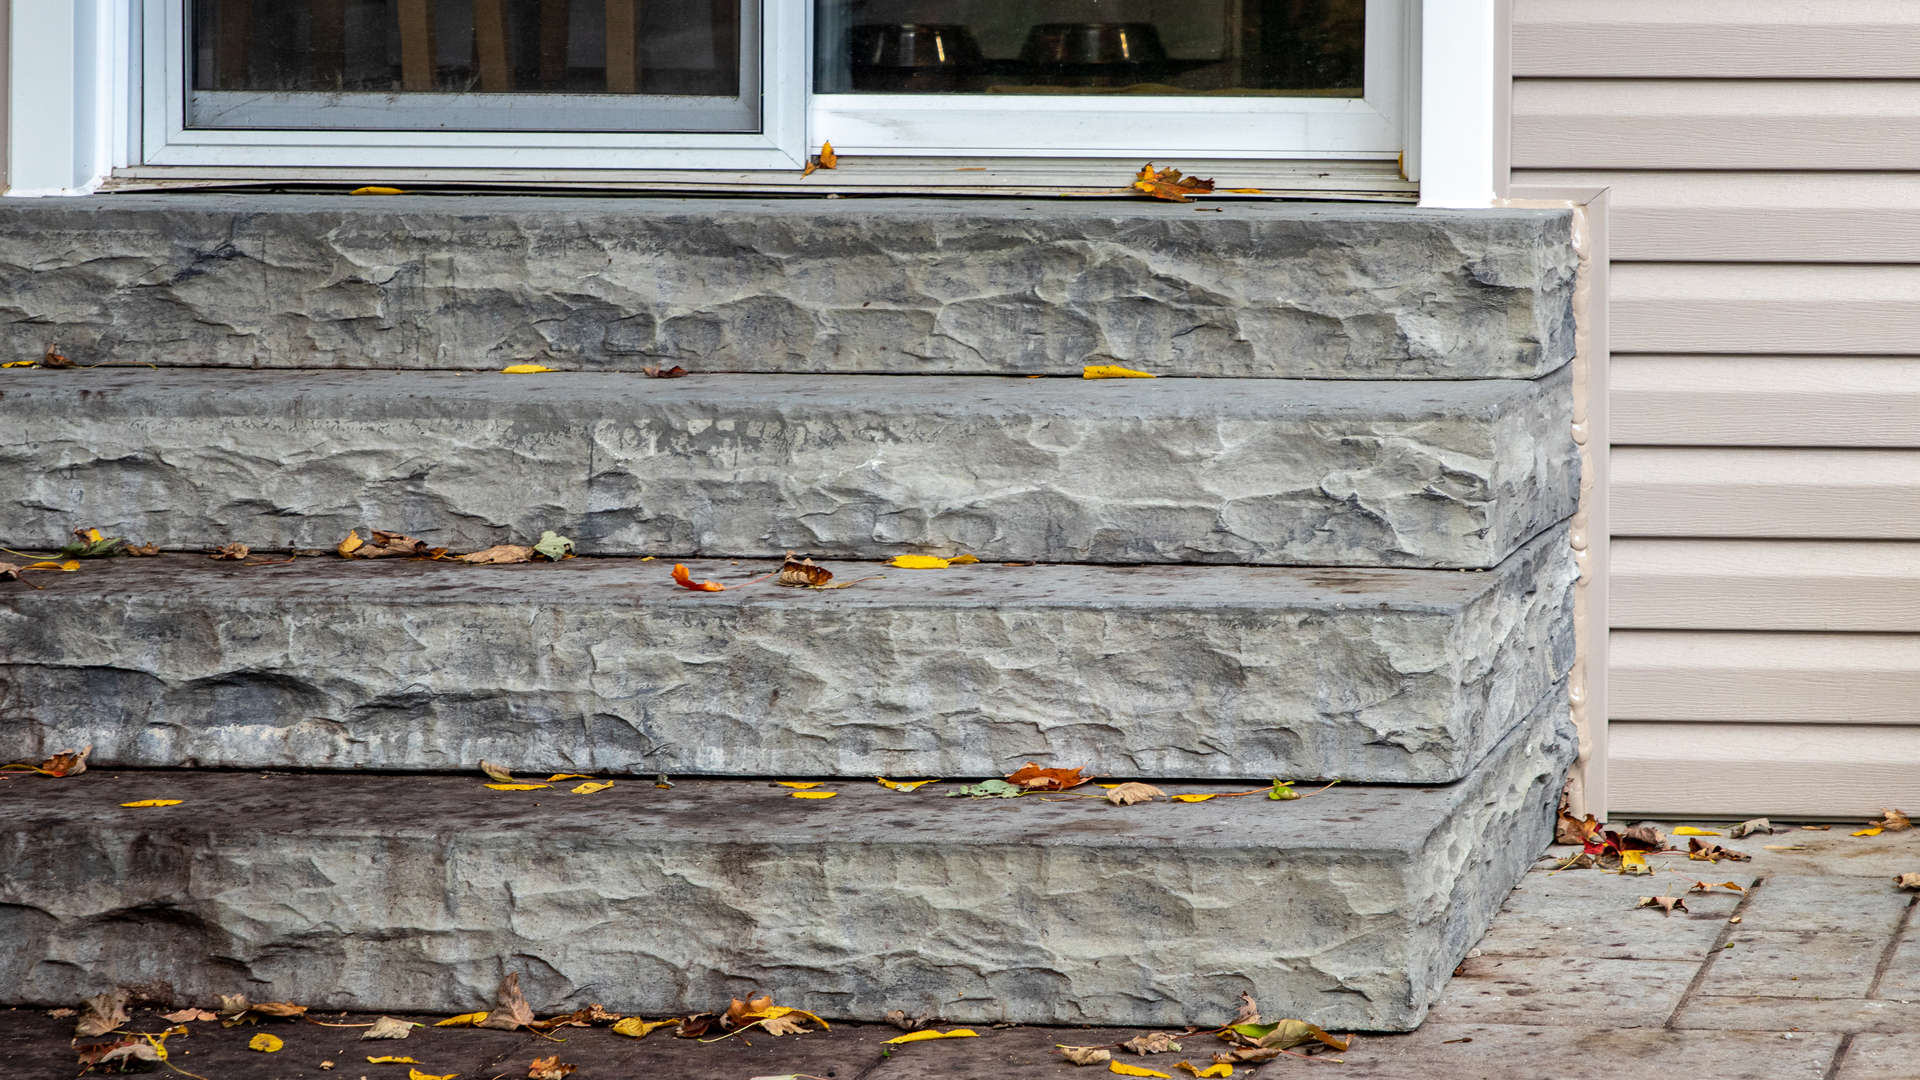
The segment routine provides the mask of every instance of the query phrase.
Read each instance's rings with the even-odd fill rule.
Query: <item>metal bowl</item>
[[[983,52],[969,30],[962,25],[909,23],[903,24],[859,24],[849,29],[850,72],[854,89],[865,91],[947,91],[968,89],[984,68]]]
[[[1127,67],[1140,68],[1160,68],[1166,64],[1168,57],[1155,25],[1150,23],[1089,23],[1042,23],[1031,27],[1021,54],[1021,61],[1036,68],[1086,69]]]

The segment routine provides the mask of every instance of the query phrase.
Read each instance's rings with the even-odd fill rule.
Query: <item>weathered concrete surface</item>
[[[885,574],[842,591],[755,588],[695,594],[669,584],[666,561],[596,560],[497,568],[423,562],[352,563],[330,557],[271,567],[237,567],[196,556],[114,560],[0,594],[0,760],[38,760],[57,750],[92,742],[97,763],[133,767],[462,769],[483,758],[531,770],[738,775],[958,775],[1007,773],[1027,760],[1088,763],[1120,775],[1442,782],[1461,778],[1572,666],[1571,565],[1563,527],[1544,535],[1491,572],[981,565],[918,573],[868,564],[833,564],[842,581]],[[696,577],[740,581],[762,566],[694,563]]]
[[[331,548],[351,528],[389,528],[462,549],[561,530],[592,554],[682,553],[757,558],[796,549],[820,556],[887,558],[903,551],[972,552],[988,560],[1488,567],[1574,510],[1578,475],[1566,371],[1542,379],[1407,383],[1270,380],[1012,380],[959,377],[789,376],[468,375],[418,372],[48,371],[0,371],[0,473],[19,478],[0,504],[0,541],[14,547],[51,544],[82,524],[187,550],[238,540],[260,548]]]
[[[17,1002],[66,1003],[104,986],[163,979],[191,999],[233,990],[322,1007],[455,1011],[483,1002],[506,967],[524,972],[529,997],[557,1009],[599,1000],[616,1009],[668,1016],[759,986],[787,1003],[836,1017],[871,1018],[889,1009],[932,1010],[958,1022],[1216,1023],[1249,990],[1269,1012],[1342,1028],[1403,1029],[1415,1025],[1513,884],[1550,839],[1551,811],[1573,748],[1565,703],[1556,692],[1460,784],[1433,788],[1341,786],[1293,803],[1253,797],[1115,808],[1098,799],[958,800],[848,780],[830,801],[790,800],[789,790],[757,781],[687,781],[668,791],[637,780],[594,795],[489,792],[478,778],[95,772],[71,781],[0,784],[0,990]],[[181,798],[179,806],[125,810],[122,801]]]
[[[76,360],[265,367],[386,367],[487,370],[526,360],[585,370],[629,370],[657,362],[703,371],[1077,374],[1082,363],[1118,362],[1182,375],[1410,378],[1534,377],[1572,357],[1574,254],[1566,211],[1449,210],[1238,202],[1204,213],[1152,201],[426,197],[369,200],[325,195],[167,195],[7,201],[0,208],[0,351],[6,359],[36,357],[55,340]]]

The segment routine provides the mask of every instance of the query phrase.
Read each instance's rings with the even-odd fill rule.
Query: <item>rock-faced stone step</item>
[[[991,560],[1488,567],[1574,510],[1578,476],[1566,369],[1538,380],[1352,381],[722,375],[663,380],[623,374],[469,375],[439,372],[60,371],[0,371],[0,473],[17,479],[0,503],[0,544],[47,545],[86,525],[187,551],[236,540],[262,549],[331,548],[352,528],[386,528],[459,549],[537,537],[547,528],[575,537],[584,553],[775,557],[787,549],[850,559],[967,551]]]
[[[1574,251],[1566,211],[1433,209],[1238,202],[1204,212],[1156,202],[1062,200],[403,197],[166,194],[0,202],[0,350],[6,360],[36,357],[54,340],[77,360],[197,365],[491,370],[527,360],[592,371],[678,364],[700,371],[1077,374],[1082,364],[1116,362],[1178,374],[1227,377],[1424,378],[1532,377],[1572,357]]]
[[[1544,535],[1491,572],[1204,567],[970,566],[924,572],[836,562],[841,581],[884,574],[841,591],[760,586],[696,594],[668,582],[670,562],[592,559],[492,568],[425,562],[350,562],[333,557],[251,568],[185,555],[92,563],[82,573],[38,575],[43,591],[11,590],[0,603],[0,760],[32,760],[91,742],[96,762],[121,766],[461,770],[484,758],[530,770],[768,776],[993,776],[1038,759],[1132,775],[1216,778],[1313,777],[1428,783],[1459,779],[1571,667],[1570,561],[1564,527]],[[762,566],[695,562],[696,577],[743,581]]]
[[[1427,788],[1340,786],[1292,803],[1250,797],[1116,807],[1101,800],[943,798],[945,783],[903,795],[864,779],[835,784],[835,798],[803,801],[764,781],[619,782],[598,794],[488,791],[479,777],[96,771],[63,781],[19,780],[0,786],[0,989],[9,1003],[67,1003],[114,986],[164,980],[189,1001],[235,992],[329,1009],[459,1011],[486,1007],[503,970],[520,971],[528,997],[546,1011],[602,1002],[621,1011],[670,1016],[755,990],[833,1018],[875,1019],[888,1010],[931,1011],[956,1022],[1175,1024],[1219,1021],[1248,990],[1271,1016],[1298,1016],[1334,1029],[1397,1030],[1414,1027],[1513,885],[1550,840],[1552,810],[1573,748],[1565,701],[1553,695],[1459,784]],[[145,799],[181,799],[169,808],[122,808]]]

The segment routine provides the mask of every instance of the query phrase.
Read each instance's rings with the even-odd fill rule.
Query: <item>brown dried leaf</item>
[[[262,1016],[291,1019],[303,1017],[309,1009],[305,1006],[293,1004],[288,1002],[266,1002],[253,1004],[249,1006],[250,1011]]]
[[[159,1051],[144,1039],[126,1038],[120,1040],[75,1047],[78,1055],[77,1063],[92,1069],[97,1066],[117,1068],[125,1072],[133,1063],[157,1063],[162,1060]]]
[[[1122,1047],[1138,1055],[1148,1055],[1160,1053],[1181,1051],[1181,1047],[1173,1034],[1165,1032],[1153,1032],[1137,1036],[1122,1043]]]
[[[1880,828],[1884,831],[1902,831],[1912,828],[1912,823],[1906,814],[1898,809],[1888,808],[1883,810],[1882,818],[1871,823],[1872,826]]]
[[[680,1020],[674,1034],[678,1038],[703,1038],[717,1021],[717,1017],[711,1013],[698,1013]]]
[[[497,994],[498,1003],[476,1027],[500,1030],[515,1030],[533,1024],[535,1017],[521,990],[518,973],[508,973],[502,980]]]
[[[1761,833],[1771,834],[1777,831],[1768,818],[1757,818],[1741,822],[1729,829],[1729,838],[1738,839]]]
[[[41,367],[54,369],[74,367],[73,361],[59,351],[57,344],[50,344],[47,348],[41,361]]]
[[[795,559],[793,552],[788,552],[776,579],[778,585],[793,587],[821,588],[827,586],[834,576],[831,571],[814,563],[811,558]]]
[[[246,559],[250,554],[250,549],[248,545],[236,542],[223,545],[216,549],[209,557],[215,560],[240,561]]]
[[[138,557],[152,557],[160,555],[161,551],[155,543],[149,542],[136,545],[130,544],[123,549],[126,555]]]
[[[1587,814],[1584,819],[1576,819],[1566,812],[1564,808],[1559,812],[1556,824],[1555,843],[1567,845],[1585,845],[1590,837],[1602,827],[1593,814]]]
[[[505,768],[482,759],[477,767],[488,777],[499,783],[517,783],[510,771]]]
[[[689,374],[684,367],[676,365],[670,368],[663,368],[656,366],[643,366],[642,371],[645,376],[651,378],[678,378]]]
[[[626,1018],[622,1015],[605,1010],[599,1003],[593,1003],[571,1013],[553,1017],[528,1025],[534,1030],[549,1031],[562,1026],[572,1026],[587,1027],[598,1024],[605,1025],[614,1024]]]
[[[1117,785],[1106,792],[1106,800],[1113,805],[1131,805],[1137,803],[1151,801],[1155,797],[1163,798],[1167,797],[1164,791],[1152,785],[1136,782],[1129,782]]]
[[[1707,893],[1716,888],[1723,888],[1735,892],[1745,892],[1744,887],[1734,882],[1710,883],[1703,881],[1696,881],[1687,891],[1691,893]]]
[[[414,1024],[388,1016],[381,1016],[359,1036],[363,1040],[390,1040],[405,1039],[412,1033]]]
[[[1150,161],[1137,174],[1131,187],[1154,198],[1170,201],[1188,202],[1191,195],[1211,192],[1214,188],[1214,180],[1184,177],[1178,169],[1169,168],[1156,170]]]
[[[75,1025],[75,1036],[79,1038],[91,1038],[103,1035],[128,1023],[127,1005],[130,994],[123,988],[88,997],[83,1004],[83,1011]]]
[[[0,561],[0,582],[19,580],[22,567],[8,562]]]
[[[1228,1051],[1214,1053],[1212,1061],[1217,1064],[1257,1064],[1274,1060],[1287,1052],[1279,1047],[1241,1047]]]
[[[536,1058],[531,1062],[527,1076],[531,1080],[563,1080],[577,1069],[575,1065],[560,1062],[557,1054],[543,1058]]]
[[[186,1008],[175,1012],[162,1014],[162,1018],[172,1023],[179,1024],[191,1022],[197,1022],[212,1021],[218,1019],[216,1014],[206,1010],[195,1008]]]
[[[728,1029],[739,1027],[759,1019],[772,1010],[773,1004],[771,995],[764,995],[756,998],[751,996],[745,1000],[733,998],[721,1019],[722,1027]]]
[[[1661,896],[1643,896],[1638,899],[1637,907],[1657,907],[1661,909],[1664,915],[1670,915],[1674,910],[1684,911],[1688,910],[1683,899],[1675,897]]]
[[[770,1036],[779,1036],[802,1033],[808,1030],[804,1018],[796,1015],[780,1015],[766,1018],[759,1022],[760,1029]]]
[[[1908,872],[1897,875],[1894,879],[1897,888],[1920,891],[1920,872]]]
[[[1717,862],[1723,859],[1735,861],[1747,861],[1750,857],[1743,853],[1711,843],[1703,843],[1700,839],[1689,837],[1688,856],[1690,860]]]
[[[1110,1050],[1100,1046],[1073,1046],[1056,1044],[1056,1050],[1070,1063],[1079,1066],[1086,1066],[1107,1064],[1113,1059]]]
[[[1043,768],[1031,761],[1005,778],[1008,782],[1028,790],[1067,790],[1091,781],[1091,777],[1081,775],[1085,766],[1070,769],[1058,768]]]
[[[393,557],[407,557],[438,558],[445,554],[445,548],[432,548],[424,541],[402,534],[380,530],[371,530],[369,540],[361,541],[356,531],[350,531],[349,536],[335,549],[343,557],[362,559]]]
[[[456,557],[457,561],[473,564],[510,564],[523,563],[532,561],[534,552],[531,546],[524,545],[502,544]]]
[[[905,1032],[911,1032],[925,1028],[933,1019],[933,1015],[929,1013],[923,1013],[916,1017],[909,1018],[903,1010],[890,1010],[883,1018],[885,1022]]]
[[[1666,838],[1653,825],[1637,825],[1618,833],[1620,850],[1662,851],[1666,849]]]
[[[1256,1002],[1249,992],[1242,991],[1239,996],[1240,1003],[1230,1025],[1251,1024],[1256,1024],[1260,1022],[1260,1017]]]
[[[57,752],[37,765],[29,766],[32,770],[46,776],[57,778],[76,776],[85,772],[87,768],[87,759],[93,747],[91,743],[77,750],[68,750]]]

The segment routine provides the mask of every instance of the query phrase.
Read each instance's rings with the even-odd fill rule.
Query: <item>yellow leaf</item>
[[[1216,1063],[1204,1069],[1200,1069],[1185,1061],[1177,1062],[1176,1067],[1181,1069],[1198,1078],[1227,1078],[1233,1076],[1233,1069],[1230,1064],[1222,1063]]]
[[[366,1060],[370,1063],[393,1063],[418,1064],[417,1059],[406,1056],[369,1056]]]
[[[436,1023],[435,1027],[471,1027],[476,1026],[487,1018],[488,1014],[486,1011],[482,1011],[458,1015]]]
[[[1155,375],[1114,365],[1091,365],[1083,367],[1083,379],[1132,378],[1155,378]]]
[[[567,779],[593,779],[585,774],[555,774],[548,777],[546,782],[549,783]]]
[[[1621,856],[1622,871],[1629,874],[1652,874],[1651,868],[1647,862],[1645,853],[1640,851],[1622,851]]]
[[[635,1038],[643,1038],[655,1030],[679,1023],[679,1018],[671,1018],[659,1021],[647,1021],[640,1017],[627,1017],[613,1024],[611,1029],[614,1033]]]
[[[950,565],[962,565],[977,564],[980,560],[974,555],[963,553],[948,560]]]
[[[1244,194],[1260,194],[1264,193],[1262,188],[1230,188],[1228,189],[1220,189],[1226,192]],[[1224,1076],[1230,1074],[1220,1074]]]
[[[951,560],[934,556],[918,555],[898,555],[888,565],[898,568],[911,569],[945,569],[951,564]]]
[[[161,807],[172,806],[181,804],[183,800],[175,799],[150,799],[121,803],[121,807],[136,808]]]
[[[911,781],[895,781],[882,777],[875,777],[879,784],[886,788],[898,791],[911,792],[929,784],[938,783],[938,779]]]
[[[884,1045],[901,1044],[937,1039],[978,1037],[976,1032],[970,1029],[958,1028],[943,1033],[932,1029],[913,1032],[885,1041]]]
[[[1859,837],[1868,837],[1880,835],[1885,830],[1880,827],[1872,827],[1851,833],[1852,836]]]
[[[25,567],[23,569],[36,570],[54,570],[66,572],[73,572],[79,570],[81,565],[77,560],[70,560],[65,563],[49,561],[36,562]]]
[[[502,373],[520,374],[541,373],[550,372],[554,370],[548,367],[536,364],[517,364],[503,368]]]
[[[440,1075],[431,1075],[414,1068],[409,1068],[408,1080],[454,1080],[460,1074],[456,1073]]]
[[[780,786],[801,790],[805,790],[819,787],[824,782],[808,782],[785,781],[781,782],[775,782]]]
[[[359,536],[356,529],[350,531],[347,537],[342,540],[336,548],[337,553],[342,557],[351,557],[355,551],[364,546],[365,542]]]
[[[1207,793],[1205,794],[1182,794],[1172,795],[1171,798],[1175,801],[1190,803],[1202,802],[1216,797],[1218,793]]]
[[[1681,826],[1673,829],[1670,834],[1678,836],[1717,836],[1722,835],[1719,831],[1701,829],[1690,826]]]
[[[371,185],[353,189],[349,194],[358,196],[381,195],[398,195],[404,193],[402,189],[385,186]]]
[[[546,783],[519,783],[490,783],[483,785],[489,789],[503,791],[525,791],[542,789],[552,786]]]
[[[819,1025],[824,1030],[830,1030],[830,1026],[827,1021],[808,1011],[790,1007],[772,1006],[765,1011],[765,1019],[776,1019],[790,1015],[797,1015],[806,1017]]]
[[[1109,1063],[1109,1072],[1116,1074],[1137,1077],[1159,1078],[1159,1080],[1172,1080],[1170,1074],[1114,1061]]]
[[[284,1043],[279,1037],[266,1033],[260,1033],[253,1036],[248,1045],[249,1049],[266,1053],[279,1052],[283,1047]]]
[[[609,789],[614,785],[612,781],[590,781],[576,786],[571,789],[571,793],[579,795],[591,794]]]
[[[830,141],[823,141],[822,148],[819,158],[820,167],[826,169],[836,169],[838,156],[832,147]]]
[[[35,366],[39,362],[34,360],[23,360],[19,361],[15,361],[0,363],[0,368],[31,367]]]
[[[91,544],[99,544],[104,538],[97,528],[88,528],[85,533],[85,539]]]
[[[826,791],[796,791],[790,793],[790,797],[801,799],[829,799],[834,797],[838,792]]]

